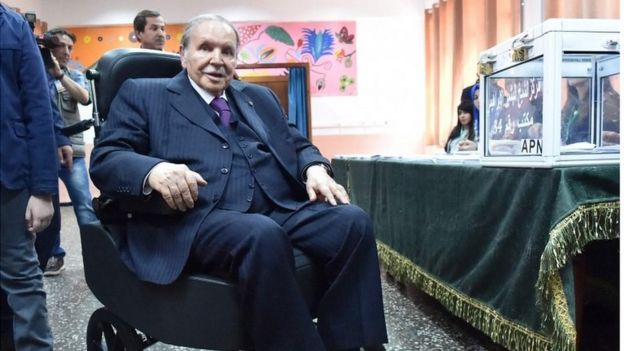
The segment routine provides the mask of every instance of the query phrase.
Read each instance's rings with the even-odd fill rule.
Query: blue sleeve
[[[18,86],[20,86],[20,99],[23,110],[22,116],[28,132],[27,141],[27,152],[29,160],[30,190],[33,194],[50,194],[58,192],[58,161],[53,123],[53,117],[46,75],[40,52],[33,35],[25,20],[16,23],[21,27],[19,32],[21,36],[20,40],[23,44],[21,53],[18,76]]]

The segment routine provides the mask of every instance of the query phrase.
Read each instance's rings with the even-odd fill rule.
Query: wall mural
[[[234,22],[241,36],[241,49],[239,55],[239,63],[265,63],[306,62],[310,65],[311,91],[312,96],[344,96],[357,95],[356,36],[356,28],[354,20],[340,22],[288,22],[278,23]],[[111,49],[127,47],[139,47],[131,26],[100,26],[96,27],[68,27],[78,37],[70,64],[77,69],[83,70],[95,63],[102,54]],[[184,26],[168,24],[165,51],[177,52]]]
[[[356,95],[356,73],[355,22],[321,22],[299,23],[274,24],[236,23],[241,37],[241,49],[239,57],[241,63],[303,62],[308,62],[310,66],[311,88],[312,95],[319,96]]]

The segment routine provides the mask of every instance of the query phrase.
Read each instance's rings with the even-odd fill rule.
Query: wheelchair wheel
[[[87,330],[87,351],[139,351],[144,350],[143,343],[141,336],[137,333],[135,329],[114,315],[107,308],[103,307],[94,312],[89,319]]]

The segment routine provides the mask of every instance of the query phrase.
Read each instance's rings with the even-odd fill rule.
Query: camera
[[[44,34],[39,36],[35,35],[36,41],[40,49],[41,56],[44,62],[45,68],[48,69],[53,67],[52,54],[50,50],[58,46],[59,42],[58,38],[54,35],[48,35]],[[30,27],[34,33],[34,30],[37,18],[35,13],[31,12],[26,12],[24,16]]]
[[[35,38],[38,46],[46,69],[54,68],[54,64],[52,58],[52,54],[50,50],[55,48],[61,44],[57,36],[53,34],[46,34],[35,36]],[[94,119],[90,119],[86,120],[83,120],[79,122],[61,129],[62,134],[69,137],[69,136],[86,131],[95,124],[97,128],[99,126]],[[27,21],[34,34],[35,24],[36,26],[37,17],[34,12],[26,12],[24,15],[25,20]]]

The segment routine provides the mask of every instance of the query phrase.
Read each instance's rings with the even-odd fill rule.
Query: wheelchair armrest
[[[121,210],[130,213],[154,214],[161,215],[173,215],[180,214],[181,212],[170,208],[159,193],[154,192],[148,196],[120,198],[119,200],[119,205]]]
[[[103,224],[123,222],[127,219],[129,213],[136,213],[162,215],[173,215],[180,214],[181,212],[171,209],[159,194],[153,194],[143,197],[134,197],[114,198],[103,193],[102,195],[93,199],[92,204],[97,217]]]

